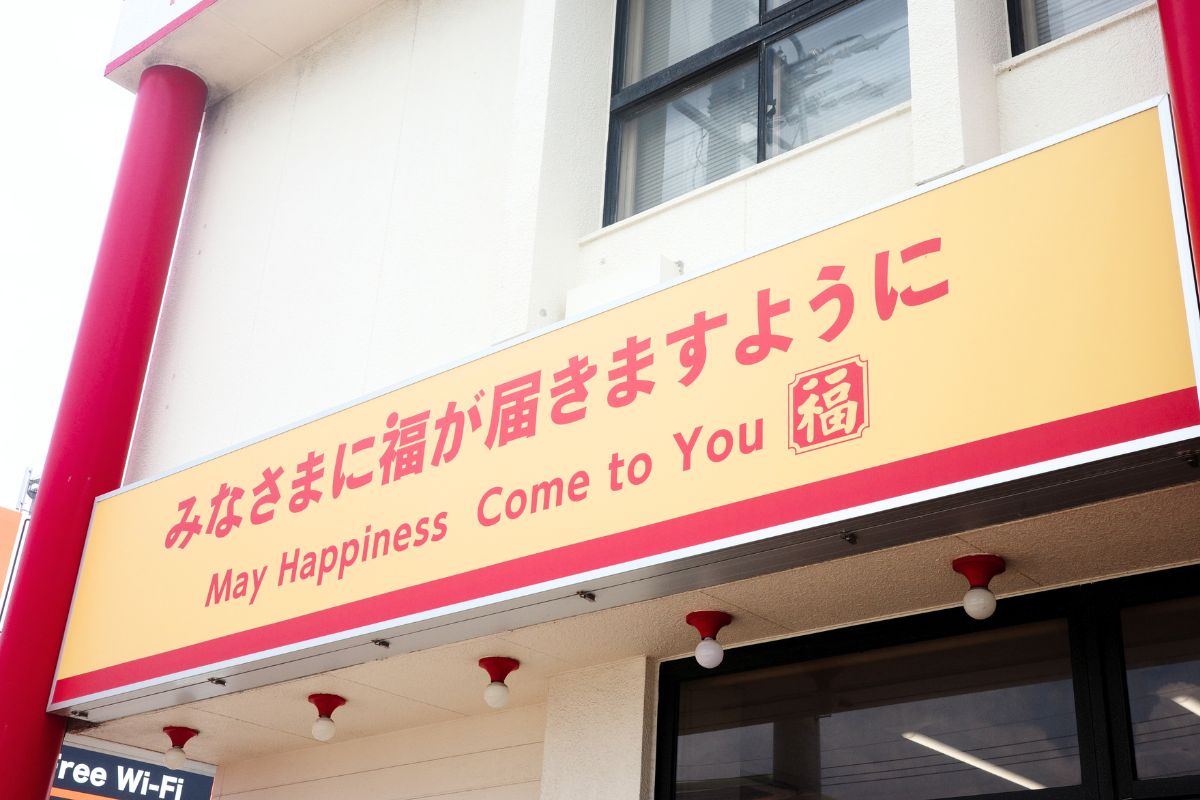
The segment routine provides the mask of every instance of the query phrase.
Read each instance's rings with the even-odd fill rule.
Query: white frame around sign
[[[849,508],[624,563],[405,616],[50,704],[47,710],[102,721],[336,669],[380,657],[373,641],[409,636],[408,646],[388,649],[389,654],[408,652],[531,624],[725,582],[745,575],[723,573],[717,555],[747,544],[1077,466],[1200,438],[1198,425]],[[1160,96],[946,176],[853,213],[844,215],[648,290],[624,297],[588,313],[564,320],[225,449],[98,497],[96,503],[302,426],[435,375],[469,363],[798,240],[873,213],[1145,111],[1158,109],[1194,376],[1200,388],[1200,310],[1168,97]],[[576,591],[590,588],[607,595],[604,601],[566,612],[558,601],[574,598]],[[701,579],[682,577],[684,568],[711,567]],[[236,686],[210,684],[209,679],[241,676]],[[603,592],[599,589],[630,587],[637,583],[637,589]],[[613,578],[626,579],[604,587]]]

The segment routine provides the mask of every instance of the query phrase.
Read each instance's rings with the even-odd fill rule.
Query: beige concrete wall
[[[536,705],[349,741],[331,743],[220,766],[214,787],[214,800],[403,800],[436,797],[442,800],[534,800],[538,799],[546,714],[545,706]]]
[[[636,657],[561,674],[551,679],[547,700],[545,757],[541,787],[541,800],[633,800],[650,797],[656,663],[643,657]]]

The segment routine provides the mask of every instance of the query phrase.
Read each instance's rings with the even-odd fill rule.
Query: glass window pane
[[[829,800],[917,800],[1079,784],[1080,773],[1066,624],[1055,621],[689,681],[681,685],[676,787],[680,800],[732,800],[736,798],[825,798]]]
[[[1121,613],[1125,645],[1126,673],[1137,777],[1141,779],[1170,777],[1200,773],[1200,597],[1127,609]]]
[[[630,0],[625,39],[625,65],[622,85],[629,85],[756,24],[758,20],[758,0]]]
[[[754,164],[757,158],[757,69],[753,61],[722,73],[710,82],[653,105],[621,122],[620,139],[621,149],[617,219],[629,216]]]
[[[767,50],[770,95],[768,99],[768,156],[776,155],[838,130],[908,100],[911,95],[908,53],[907,0],[867,0],[790,34],[771,45]]]
[[[1090,25],[1123,10],[1138,4],[1141,0],[1022,0],[1023,37],[1026,49],[1031,49]]]

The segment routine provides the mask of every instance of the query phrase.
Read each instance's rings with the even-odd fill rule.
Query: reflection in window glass
[[[626,24],[624,86],[642,79],[758,23],[758,0],[631,0]]]
[[[1127,609],[1122,612],[1130,719],[1132,728],[1136,774],[1139,779],[1162,778],[1200,773],[1200,597]]]
[[[623,121],[620,132],[621,149],[617,219],[624,218],[754,164],[757,156],[756,107],[757,71],[753,61],[725,72],[703,85],[664,101],[655,104]]]
[[[898,800],[974,795],[1078,784],[1080,774],[1066,625],[1056,621],[690,681],[681,685],[676,777],[676,797],[692,800],[727,800],[749,798],[828,798],[832,800]]]
[[[866,0],[815,24],[796,31],[772,44],[767,51],[770,94],[768,101],[768,156],[776,155],[833,132],[908,100],[911,95],[908,56],[907,4],[905,0]]]
[[[1141,0],[1021,0],[1022,36],[1026,49],[1031,49],[1068,34],[1106,18],[1118,12],[1138,4]]]

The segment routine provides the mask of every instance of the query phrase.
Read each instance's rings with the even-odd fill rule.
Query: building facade
[[[171,726],[199,732],[179,743],[190,760],[215,767],[214,798],[942,798],[1040,792],[1047,798],[1200,797],[1200,490],[1196,473],[1195,296],[1169,100],[1168,60],[1157,2],[1063,0],[423,0],[128,2],[109,76],[132,89],[164,63],[199,76],[208,96],[122,486],[97,506],[50,710],[74,723],[70,741],[165,752]],[[702,633],[726,648],[715,669],[697,664]],[[486,675],[479,659],[515,658],[516,670]],[[507,684],[503,709],[484,702],[488,681]],[[331,741],[313,741],[318,713],[337,724]],[[164,509],[170,524],[129,527]],[[341,697],[331,712],[310,695]]]

